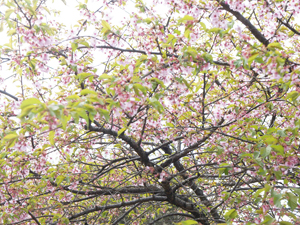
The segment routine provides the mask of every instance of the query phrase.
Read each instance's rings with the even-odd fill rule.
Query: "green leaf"
[[[193,58],[197,58],[195,57],[199,54],[198,53],[194,48],[190,47],[187,48],[189,49],[185,52],[187,53],[193,57]]]
[[[298,98],[299,94],[297,91],[292,91],[287,94],[287,99],[297,100],[296,99]]]
[[[297,196],[290,192],[286,193],[286,194],[288,198],[288,205],[290,206],[291,210],[294,210],[297,206]]]
[[[271,196],[273,199],[274,205],[277,207],[281,207],[281,200],[282,194],[278,193],[273,189],[271,191]]]
[[[81,108],[77,108],[76,110],[79,116],[80,116],[85,120],[88,125],[89,123],[89,118],[87,114],[86,110],[85,110]]]
[[[50,16],[51,14],[51,13],[49,9],[47,7],[43,6],[42,8],[47,11]]]
[[[181,32],[179,30],[175,29],[174,32],[175,33],[179,35],[181,35]]]
[[[260,53],[256,53],[254,54],[249,58],[248,59],[248,64],[250,67],[252,63],[256,58],[259,54]]]
[[[103,27],[108,31],[112,30],[111,29],[110,25],[104,20],[101,21],[103,22],[101,22]]]
[[[36,98],[31,98],[24,100],[21,105],[20,108],[22,109],[28,106],[35,104],[42,104],[40,100]]]
[[[142,91],[142,92],[145,96],[147,93],[147,89],[143,86],[140,84],[137,83],[133,85],[133,87],[136,93],[138,93],[138,90]]]
[[[265,190],[265,194],[269,192],[271,188],[271,187],[268,183],[266,184],[265,185],[265,189],[264,187]]]
[[[165,87],[164,82],[160,80],[157,78],[153,78],[149,79],[152,83],[153,81],[157,83],[158,84],[159,84],[163,87]]]
[[[267,47],[267,48],[271,49],[271,50],[276,48],[281,49],[283,49],[280,43],[276,42],[272,42],[274,43],[270,43]]]
[[[2,159],[6,157],[9,153],[7,152],[2,152],[0,155],[0,159]]]
[[[253,196],[255,198],[257,198],[261,193],[262,191],[263,193],[264,189],[260,189],[258,190],[257,190]]]
[[[21,114],[20,113],[19,118],[23,119],[23,118],[29,114],[35,107],[36,109],[36,105],[32,105],[28,106],[22,109]]]
[[[16,29],[12,29],[8,31],[7,34],[9,36],[14,36],[12,35],[16,34]]]
[[[286,137],[288,135],[286,135],[284,130],[278,130],[277,133],[282,137]]]
[[[64,217],[60,220],[65,224],[70,224],[70,222],[68,218]]]
[[[10,140],[15,139],[19,136],[15,133],[12,133],[7,135],[2,139],[5,140]]]
[[[284,150],[283,146],[279,145],[271,145],[271,146],[275,151],[280,153],[282,156],[284,154]]]
[[[260,155],[264,158],[268,156],[271,152],[272,149],[271,146],[268,145],[266,148],[262,147],[260,153]]]
[[[76,76],[80,83],[86,79],[90,77],[93,77],[94,75],[90,73],[84,72],[82,73],[76,75],[78,76]]]
[[[194,17],[193,17],[189,15],[185,15],[182,19],[182,20],[189,21],[194,20]]]
[[[190,29],[186,29],[184,33],[184,36],[189,39],[190,37],[191,30]]]
[[[210,33],[218,33],[223,29],[219,28],[212,28],[207,31]]]
[[[281,170],[277,170],[279,171],[274,171],[274,172],[276,179],[280,180],[282,176],[282,174]]]
[[[149,24],[153,21],[152,20],[151,18],[147,18],[142,21],[147,22],[145,23]]]
[[[87,47],[89,47],[90,46],[88,42],[84,40],[80,40],[78,43]]]
[[[208,62],[213,63],[213,59],[212,55],[206,52],[201,56]]]
[[[285,59],[284,59],[279,56],[277,58],[276,56],[277,68],[279,66],[283,66],[285,63]]]
[[[60,0],[65,4],[66,6],[66,1],[65,0]]]
[[[151,105],[160,113],[161,113],[165,110],[164,109],[161,103],[154,97],[150,99],[149,100],[150,105]]]
[[[100,109],[98,109],[100,114],[105,117],[106,121],[109,121],[110,115],[110,114],[107,110],[99,108]]]
[[[168,38],[166,43],[169,43],[173,40],[177,41],[175,40],[177,40],[174,35],[170,34],[169,33]]]
[[[71,118],[71,115],[66,115],[68,116],[63,115],[60,121],[61,121],[63,130],[65,130],[68,122]]]
[[[242,59],[239,59],[235,61],[234,61],[233,65],[234,64],[236,68],[238,68],[242,65],[243,61]]]
[[[170,127],[174,128],[174,125],[171,123],[167,122],[166,125]]]
[[[5,20],[7,20],[10,16],[15,10],[16,9],[8,9],[7,11],[6,9],[5,16]]]
[[[55,131],[53,130],[52,129],[49,133],[49,140],[51,145],[54,145],[54,141]]]
[[[255,58],[255,61],[261,64],[265,63],[264,62],[263,58],[259,56]]]
[[[268,215],[266,215],[264,221],[260,224],[267,224],[267,225],[271,224],[274,220],[274,218]]]
[[[225,219],[230,220],[228,219],[233,219],[238,215],[236,211],[236,209],[232,209],[230,210],[224,215]]]
[[[228,29],[232,29],[234,25],[234,20],[233,20],[227,23],[227,25]]]
[[[123,127],[125,128],[120,129],[118,132],[118,138],[120,134],[121,135],[124,131],[125,132],[127,128]]]
[[[267,144],[275,144],[279,141],[271,135],[265,135],[262,137]]]
[[[205,30],[207,29],[205,23],[204,22],[200,22],[200,24],[204,31]]]
[[[252,158],[253,156],[253,154],[251,153],[241,153],[239,156],[243,158],[246,157],[248,157]]]
[[[91,112],[95,112],[96,113],[95,107],[93,105],[89,104],[84,104],[83,106],[87,111]]]
[[[74,94],[75,95],[71,95],[66,98],[71,100],[75,99],[80,99],[80,97],[78,95]]]
[[[194,220],[188,220],[180,222],[183,224],[181,225],[193,225],[198,224],[198,222]]]
[[[56,184],[59,185],[60,185],[65,178],[65,176],[61,175],[60,175],[56,177]]]
[[[97,95],[97,92],[96,92],[92,90],[87,89],[83,89],[80,93],[82,95],[93,94]]]
[[[72,51],[75,52],[78,47],[78,43],[73,42],[72,44],[71,42]]]
[[[298,195],[299,201],[300,199],[300,189],[296,188],[292,188],[292,190]]]
[[[294,225],[290,222],[286,221],[280,221],[279,224],[282,225]]]
[[[107,74],[103,74],[99,76],[98,79],[101,79],[99,80],[104,79],[112,79],[112,77]]]

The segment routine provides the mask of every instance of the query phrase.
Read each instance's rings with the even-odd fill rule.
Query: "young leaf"
[[[56,184],[59,185],[62,183],[63,180],[64,182],[65,176],[61,175],[60,175],[56,177]]]
[[[94,94],[97,95],[97,92],[96,92],[92,90],[87,89],[83,89],[80,93],[80,95]]]
[[[181,225],[194,225],[198,224],[198,222],[194,220],[188,220],[180,222],[183,224]]]
[[[78,47],[78,43],[73,42],[72,44],[71,42],[71,47],[73,52],[75,52]]]
[[[108,31],[112,30],[111,29],[110,25],[104,20],[101,21],[103,22],[101,22],[103,27]]]
[[[52,129],[49,133],[49,140],[51,145],[54,145],[54,141],[55,131],[53,130]]]
[[[10,16],[15,10],[16,9],[8,9],[7,11],[6,9],[5,15],[4,19],[5,18],[6,21]]]
[[[125,132],[127,128],[123,127],[125,128],[120,129],[118,132],[118,136],[119,136],[124,132]]]
[[[224,217],[226,218],[224,219],[230,220],[228,219],[233,219],[238,215],[236,211],[236,209],[232,209],[230,210],[226,213],[225,213]]]
[[[297,198],[298,200],[297,195],[296,197],[293,193],[289,192],[287,193],[286,194],[288,198],[288,205],[290,206],[291,210],[294,210],[297,206],[298,205],[297,202]]]
[[[109,121],[110,115],[108,111],[104,109],[98,108],[100,109],[98,109],[101,115],[105,117],[104,118],[107,120],[105,121]]]
[[[25,100],[24,100],[21,105],[20,108],[22,109],[28,106],[35,104],[41,104],[41,101],[38,99],[34,98],[30,98]]]

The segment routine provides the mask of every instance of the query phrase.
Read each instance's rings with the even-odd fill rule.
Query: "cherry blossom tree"
[[[65,13],[75,21],[70,27],[59,17],[58,4],[74,4],[75,1],[19,0],[1,0],[1,80],[0,196],[0,224],[160,224],[164,222],[182,224],[300,224],[300,178],[299,171],[300,142],[299,137],[300,119],[300,26],[299,22],[300,4],[295,0],[167,0],[133,0],[81,1],[76,7],[79,16]]]

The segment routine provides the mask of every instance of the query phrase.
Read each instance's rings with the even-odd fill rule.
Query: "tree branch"
[[[10,94],[5,91],[0,90],[0,93],[4,94],[12,98],[17,101],[18,101],[18,98]]]
[[[142,54],[147,55],[147,52],[142,50],[132,49],[126,49],[110,46],[100,45],[98,45],[94,48],[106,49],[110,49],[119,51],[123,52],[138,53]],[[225,62],[219,61],[213,61],[214,64],[222,66],[230,66],[230,64]],[[179,55],[174,54],[166,53],[166,56],[171,57],[179,58]],[[80,46],[76,49],[90,49],[94,47],[81,46]],[[150,54],[155,55],[162,55],[162,53],[158,52],[150,52]],[[195,61],[193,62],[198,62],[196,61]]]
[[[34,215],[29,211],[28,212],[28,213],[32,218],[38,225],[42,225],[40,223]]]
[[[102,211],[110,209],[119,208],[126,206],[134,205],[134,204],[146,202],[153,201],[166,201],[168,197],[164,196],[158,196],[154,195],[151,197],[142,198],[130,201],[124,202],[119,203],[110,205],[102,206],[96,206],[87,210],[81,212],[73,215],[69,217],[69,220],[75,219],[82,216],[86,215],[90,213],[98,211]]]
[[[216,127],[213,127],[211,132],[200,140],[194,144],[188,147],[184,150],[181,152],[175,154],[163,163],[162,163],[158,169],[158,172],[161,172],[162,168],[164,168],[175,162],[181,158],[185,156],[190,152],[196,149],[208,139],[209,139],[214,132],[218,129],[220,125],[224,122],[224,118],[222,118]]]
[[[111,135],[117,138],[119,138],[126,142],[132,148],[133,148],[136,153],[140,156],[142,163],[147,166],[151,166],[152,165],[147,154],[142,148],[142,147],[137,144],[133,139],[127,136],[123,133],[119,135],[118,134],[117,132],[103,127],[98,127],[90,126],[88,129],[89,130],[91,131],[102,132],[102,133]],[[87,127],[85,128],[87,129]]]
[[[166,217],[169,217],[178,215],[186,217],[189,217],[194,219],[195,217],[193,215],[184,213],[170,213],[172,214],[167,214],[160,217],[149,223],[148,225],[150,225],[154,224],[160,220]]]
[[[251,33],[264,45],[267,47],[269,44],[269,42],[260,31],[258,31],[254,25],[247,19],[241,14],[238,12],[231,9],[229,5],[224,2],[220,0],[217,0],[222,7],[227,11],[231,13],[233,15],[248,28]]]
[[[138,203],[133,206],[128,210],[121,216],[116,220],[112,223],[112,225],[116,225],[127,215],[134,209],[142,203],[140,202]]]

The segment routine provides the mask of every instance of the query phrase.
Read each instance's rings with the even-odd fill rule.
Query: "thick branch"
[[[170,165],[175,162],[181,158],[185,156],[190,152],[200,147],[201,143],[202,144],[211,137],[211,136],[219,127],[224,121],[223,117],[216,127],[213,127],[211,132],[200,140],[194,144],[190,146],[181,152],[175,154],[163,163],[161,164],[158,172],[162,171],[161,170],[161,168],[164,168]]]
[[[38,225],[41,225],[36,217],[29,211],[28,212],[28,213],[32,218]]]
[[[282,19],[278,18],[277,17],[278,21],[279,21],[289,29],[293,32],[298,35],[300,35],[300,32],[294,29],[290,24],[283,21]]]
[[[18,98],[10,94],[5,91],[0,90],[0,93],[2,93],[12,98],[17,101],[18,101]]]
[[[143,150],[141,146],[140,146],[131,138],[127,136],[123,133],[119,135],[118,134],[117,132],[103,127],[98,127],[90,126],[89,129],[91,131],[100,132],[111,135],[114,137],[119,138],[126,142],[132,148],[133,148],[136,153],[140,156],[142,163],[147,166],[150,166],[151,163],[150,162],[147,153]]]
[[[207,198],[202,190],[191,180],[188,183],[188,185],[195,193],[199,197],[201,201],[207,208],[212,209],[210,212],[213,218],[216,223],[223,223],[226,222],[222,219],[221,218],[216,209],[217,208],[212,208],[212,205],[208,198]],[[185,172],[182,171],[186,171],[185,170],[182,164],[178,161],[174,162],[174,164],[175,168],[180,172],[183,172],[181,176],[185,179],[189,179],[189,175]]]
[[[123,52],[138,53],[142,54],[147,55],[147,52],[142,50],[134,49],[128,49],[120,48],[111,46],[99,45],[98,45],[94,47],[96,48],[105,49],[110,49],[119,51]],[[230,64],[225,62],[217,61],[213,61],[214,64],[222,66],[230,66]],[[179,58],[179,55],[174,54],[166,53],[166,56],[171,57]],[[82,46],[80,46],[76,49],[90,49],[93,47]],[[158,52],[150,52],[150,54],[155,55],[162,55],[162,53]],[[196,60],[195,62],[197,62]]]
[[[72,220],[77,218],[88,214],[93,212],[106,210],[110,209],[119,208],[132,205],[139,203],[147,202],[152,201],[166,201],[167,199],[167,197],[163,196],[155,196],[155,195],[151,197],[142,198],[130,201],[124,202],[119,203],[110,205],[102,206],[96,206],[87,210],[81,212],[69,217],[69,220]]]
[[[70,189],[69,188],[65,186],[61,186],[63,189],[72,193],[82,195],[104,195],[123,194],[144,194],[148,193],[155,194],[163,193],[163,190],[155,186],[146,186],[128,187],[117,189],[107,188],[103,190],[89,191],[82,191]]]
[[[254,25],[240,13],[231,9],[229,5],[222,1],[218,0],[219,4],[227,11],[229,12],[233,15],[248,28],[251,33],[263,44],[266,46],[270,45],[269,44],[269,42],[260,31],[258,31]]]
[[[155,223],[162,219],[168,217],[180,215],[179,216],[189,217],[194,219],[194,216],[190,214],[182,213],[173,213],[169,214],[166,214],[156,219],[147,225],[157,224]]]
[[[216,223],[222,223],[226,222],[222,219],[221,218],[217,211],[213,206],[209,200],[205,195],[204,192],[190,179],[189,181],[189,176],[183,166],[180,162],[179,160],[175,162],[174,161],[174,165],[177,170],[178,171],[179,171],[183,179],[188,180],[187,184],[194,192],[200,199],[203,204],[208,208],[213,208],[210,213]],[[164,149],[162,148],[165,152],[168,151],[168,152],[172,151],[170,147],[169,146],[165,146]],[[207,222],[209,223],[209,218],[207,218]]]
[[[141,202],[138,203],[133,206],[128,210],[120,217],[111,224],[113,225],[117,225],[122,219],[126,217],[126,215],[127,215],[133,210],[141,204]]]
[[[170,181],[166,180],[161,183],[164,189],[167,196],[168,202],[181,208],[182,209],[187,211],[191,213],[195,218],[195,220],[199,221],[201,224],[206,225],[210,225],[209,220],[204,212],[199,210],[194,203],[187,199],[184,199],[184,200],[176,196],[176,195],[170,185]]]

